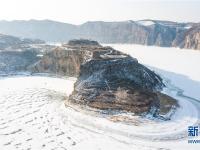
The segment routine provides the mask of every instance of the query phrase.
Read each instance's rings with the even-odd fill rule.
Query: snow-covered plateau
[[[188,144],[188,139],[187,132],[188,126],[200,124],[200,71],[197,66],[200,66],[200,52],[191,50],[182,50],[174,48],[146,47],[148,46],[111,44],[111,46],[119,50],[127,53],[138,59],[142,63],[148,66],[163,77],[167,86],[163,92],[177,99],[180,106],[173,115],[170,120],[166,121],[157,119],[132,116],[129,114],[121,114],[125,117],[132,117],[132,122],[128,124],[121,122],[114,122],[106,116],[92,115],[75,110],[70,107],[65,107],[64,102],[66,98],[73,90],[73,85],[76,80],[75,78],[59,78],[44,76],[26,76],[4,77],[0,78],[0,150],[12,150],[16,149],[33,150],[47,149],[58,150],[64,149],[89,150],[102,150],[113,149],[117,150],[144,149],[200,149],[200,144]]]

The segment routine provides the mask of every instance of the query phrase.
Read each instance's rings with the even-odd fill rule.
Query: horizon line
[[[32,18],[34,19],[14,19],[10,20],[4,19],[0,19],[0,21],[10,22],[19,21],[28,21],[26,22],[31,21],[50,21],[60,23],[75,25],[82,25],[89,22],[106,22],[104,23],[108,22],[107,23],[111,22],[109,23],[114,22],[126,22],[130,21],[134,22],[141,21],[149,20],[150,21],[164,21],[168,22],[181,23],[200,23],[200,21],[177,21],[169,20],[153,19],[147,19],[131,20],[133,19],[127,20],[115,20],[111,21],[103,20],[89,20],[82,23],[77,24],[75,23],[71,23],[63,21],[51,19],[36,19]]]

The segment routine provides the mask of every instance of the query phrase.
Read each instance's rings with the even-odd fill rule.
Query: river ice
[[[156,54],[155,59],[148,60],[146,57],[150,56],[150,54],[146,56],[143,52],[136,52],[129,49],[129,52],[141,62],[148,65],[167,79],[166,81],[167,87],[163,92],[174,97],[178,100],[180,107],[169,121],[165,121],[154,119],[150,119],[139,117],[134,117],[136,123],[131,125],[118,122],[112,122],[103,117],[89,115],[64,106],[64,101],[68,95],[72,92],[75,78],[60,78],[40,76],[29,76],[7,77],[1,77],[0,82],[0,150],[15,150],[13,149],[36,150],[44,149],[51,150],[69,149],[84,150],[103,150],[112,149],[119,150],[142,149],[199,149],[199,144],[187,144],[187,127],[194,124],[199,126],[200,120],[200,104],[198,101],[198,91],[194,98],[192,95],[192,91],[181,91],[185,88],[179,84],[176,84],[176,80],[166,73],[169,72],[176,72],[176,75],[181,74],[190,77],[187,82],[192,81],[198,84],[198,70],[193,73],[189,71],[190,67],[185,67],[186,70],[178,68],[165,68],[166,55],[162,54]],[[163,59],[159,59],[160,64],[154,63],[158,56],[163,57]],[[182,57],[180,52],[177,52],[177,58]],[[194,61],[189,55],[186,60]],[[122,50],[123,47],[115,47]],[[197,52],[192,52],[196,56]],[[180,59],[175,66],[180,63]],[[194,85],[198,88],[199,84]],[[182,50],[176,49],[175,51],[180,51]],[[188,94],[187,96],[181,95],[184,94]],[[173,61],[173,60],[174,59],[167,59]],[[196,64],[198,67],[200,64]]]

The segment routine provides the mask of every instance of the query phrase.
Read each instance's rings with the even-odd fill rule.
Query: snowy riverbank
[[[64,103],[65,97],[71,93],[72,91],[75,80],[74,78],[66,79],[53,78],[51,77],[27,76],[25,77],[16,77],[2,78],[0,81],[0,104],[2,109],[0,111],[0,147],[2,150],[13,149],[81,149],[128,149],[132,148],[143,149],[171,148],[183,147],[181,146],[188,147],[186,134],[186,129],[188,125],[195,124],[199,119],[199,103],[195,104],[188,100],[176,95],[176,90],[172,88],[164,90],[166,93],[180,100],[180,106],[181,106],[170,121],[151,120],[139,117],[135,117],[136,124],[129,125],[121,123],[112,122],[103,117],[98,117],[87,115],[69,108],[65,108]]]
[[[40,75],[36,76],[20,76],[4,77],[0,78],[0,150],[25,149],[33,150],[44,149],[75,149],[80,150],[84,149],[91,150],[104,149],[102,150],[113,149],[117,150],[144,149],[199,149],[199,144],[187,144],[187,127],[194,124],[199,126],[200,120],[199,85],[200,78],[199,70],[190,68],[200,65],[199,56],[197,52],[176,49],[164,48],[151,47],[128,45],[111,45],[116,49],[121,50],[130,54],[144,64],[146,64],[166,79],[167,88],[164,89],[163,92],[177,99],[180,106],[169,121],[165,121],[157,119],[150,119],[134,116],[130,116],[130,114],[122,114],[125,116],[132,117],[134,123],[130,124],[125,124],[121,122],[113,122],[104,116],[101,117],[88,115],[79,111],[75,111],[74,109],[65,107],[64,102],[66,98],[72,91],[75,78],[59,78]]]

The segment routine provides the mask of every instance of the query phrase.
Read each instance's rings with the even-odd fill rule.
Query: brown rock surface
[[[82,106],[90,106],[88,107],[104,110],[131,111],[129,112],[139,113],[150,112],[154,114],[158,113],[162,96],[159,91],[164,86],[160,77],[156,74],[144,66],[138,63],[137,59],[133,58],[126,54],[120,52],[110,47],[104,47],[93,41],[91,42],[87,40],[74,40],[67,44],[63,44],[63,46],[51,51],[44,55],[42,59],[33,67],[34,72],[41,72],[56,73],[62,75],[75,76],[78,78],[74,86],[74,90],[68,99],[68,104],[74,104]]]

